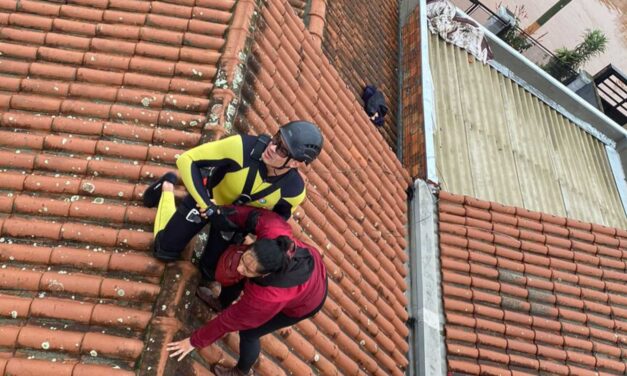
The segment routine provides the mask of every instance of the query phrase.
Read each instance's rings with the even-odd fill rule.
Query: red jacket
[[[327,275],[325,266],[319,253],[316,249],[309,245],[293,238],[291,228],[287,222],[277,214],[267,210],[244,206],[231,206],[237,212],[229,217],[234,223],[243,228],[249,215],[256,211],[260,213],[255,229],[255,233],[258,239],[268,238],[273,239],[281,235],[290,237],[298,247],[306,249],[312,257],[314,262],[313,270],[307,281],[294,287],[286,287],[262,286],[250,280],[246,280],[242,296],[238,301],[227,308],[205,325],[192,333],[191,338],[191,344],[196,348],[202,348],[208,346],[229,332],[238,331],[259,327],[281,312],[287,316],[294,317],[303,317],[310,313],[322,303],[326,295],[326,283]]]

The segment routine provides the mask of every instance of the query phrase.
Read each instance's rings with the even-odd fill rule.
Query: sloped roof
[[[243,77],[217,74],[227,52],[230,59],[245,49],[246,23],[255,8],[261,16],[254,36],[235,125],[239,131],[272,132],[287,119],[304,118],[318,122],[327,138],[323,154],[307,173],[310,197],[295,214],[295,230],[321,248],[330,273],[329,298],[323,311],[314,318],[299,324],[288,336],[265,336],[258,371],[266,375],[320,371],[325,374],[401,374],[407,363],[405,280],[406,210],[404,190],[410,179],[384,140],[364,115],[361,107],[286,1],[273,1],[260,7],[249,1],[188,0],[168,1],[75,0],[66,5],[52,2],[0,0],[0,90],[0,193],[0,317],[0,372],[17,375],[46,371],[46,375],[205,375],[210,364],[233,361],[231,349],[237,349],[237,336],[232,335],[180,363],[168,361],[165,343],[187,333],[210,315],[192,296],[197,273],[188,261],[164,265],[149,256],[154,210],[141,207],[138,202],[147,182],[173,168],[176,157],[218,128],[227,127],[236,80]]]
[[[445,334],[449,370],[463,374],[531,375],[536,374],[575,375],[622,375],[626,371],[627,355],[627,230],[608,227],[454,194],[441,191],[439,195],[439,228],[443,301],[446,321]]]
[[[400,1],[380,0],[371,0],[366,3],[348,0],[326,1],[326,21],[322,50],[355,96],[360,98],[366,84],[376,85],[384,94],[389,110],[383,126],[380,131],[389,145],[396,151],[398,138],[397,127],[399,119],[396,119],[398,106],[398,30],[399,24],[398,13]]]
[[[429,41],[431,66],[433,74],[436,121],[437,125],[434,129],[435,161],[438,178],[444,190],[511,205],[616,227],[627,227],[627,220],[605,145],[601,140],[586,132],[562,114],[549,106],[530,91],[497,71],[494,67],[477,62],[465,51],[431,34]]]

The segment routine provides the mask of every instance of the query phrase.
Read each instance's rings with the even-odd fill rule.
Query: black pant
[[[191,210],[196,209],[196,201],[188,194],[178,206],[176,211],[163,230],[158,233],[155,239],[154,245],[154,249],[157,256],[176,259],[195,235],[199,233],[208,223],[211,224],[211,216],[208,220],[202,219],[200,223],[196,223],[187,219],[187,215]],[[225,240],[222,236],[221,231],[210,227],[206,247],[200,260],[199,267],[203,278],[210,281],[215,279],[215,267],[220,256],[229,245],[230,241]]]
[[[260,351],[260,338],[265,335],[269,334],[279,329],[294,325],[299,322],[315,315],[323,306],[326,299],[326,292],[322,303],[307,315],[300,317],[293,317],[287,316],[283,313],[279,313],[260,327],[246,330],[239,332],[240,341],[239,348],[240,357],[236,367],[245,374],[249,374],[248,373],[258,358]]]

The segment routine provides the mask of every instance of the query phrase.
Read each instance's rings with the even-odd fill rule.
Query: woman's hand
[[[190,337],[188,337],[180,341],[172,342],[167,344],[167,350],[173,352],[168,356],[171,358],[179,356],[177,361],[180,361],[192,351],[195,349],[191,344]]]

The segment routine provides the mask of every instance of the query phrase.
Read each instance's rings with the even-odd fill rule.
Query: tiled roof
[[[0,0],[0,112],[0,262],[0,374],[25,375],[46,371],[46,375],[209,375],[208,366],[217,362],[232,364],[238,336],[232,334],[181,363],[168,360],[164,344],[206,321],[210,314],[191,294],[198,274],[187,260],[164,266],[149,255],[154,210],[141,207],[138,201],[146,183],[172,168],[177,155],[213,135],[230,131],[234,103],[238,103],[234,124],[238,132],[271,133],[283,122],[297,118],[311,119],[322,127],[326,140],[322,156],[307,171],[309,198],[295,214],[295,231],[319,246],[330,273],[329,298],[323,310],[311,320],[299,323],[289,334],[265,336],[258,371],[262,375],[293,374],[401,374],[407,365],[406,234],[407,213],[404,190],[410,179],[383,138],[369,122],[356,99],[287,2],[200,0],[157,1],[75,0],[68,3]],[[252,43],[247,57],[246,36]]]
[[[296,14],[301,18],[305,17],[305,12],[307,5],[308,1],[306,0],[288,0],[288,1],[290,5],[293,9]]]
[[[385,120],[385,124],[381,131],[389,145],[396,151],[397,145],[397,131],[398,81],[398,13],[399,1],[379,0],[373,0],[366,3],[349,0],[326,1],[326,21],[322,43],[325,54],[339,73],[342,79],[356,97],[360,97],[365,84],[374,84],[384,93],[389,110]]]
[[[607,227],[463,196],[441,191],[439,195],[439,232],[441,257],[443,302],[445,311],[447,356],[449,369],[463,374],[518,375],[547,374],[564,375],[621,375],[626,372],[627,358],[627,230]]]
[[[234,1],[209,0],[173,1],[80,0],[59,2],[1,0],[0,5],[0,157],[1,179],[0,216],[0,317],[1,375],[134,375],[142,355],[149,352],[154,338],[149,334],[164,272],[164,265],[148,255],[154,211],[138,206],[137,200],[146,183],[171,168],[177,154],[199,142],[208,109],[209,99]]]
[[[261,9],[242,90],[244,101],[234,125],[239,131],[249,133],[274,133],[279,125],[290,119],[309,119],[320,125],[325,137],[325,146],[319,160],[312,164],[308,173],[308,199],[295,213],[297,234],[313,241],[323,253],[330,275],[328,300],[323,310],[311,320],[297,324],[294,331],[285,338],[269,336],[264,351],[273,358],[264,358],[260,366],[271,370],[265,359],[278,359],[275,366],[294,374],[305,374],[313,371],[322,374],[385,374],[400,375],[407,364],[406,291],[406,207],[404,190],[410,179],[383,138],[369,122],[354,95],[342,82],[340,75],[315,44],[315,40],[294,13],[281,2],[272,2]],[[292,349],[292,356],[286,357],[287,346]],[[236,345],[226,340],[228,346]]]

